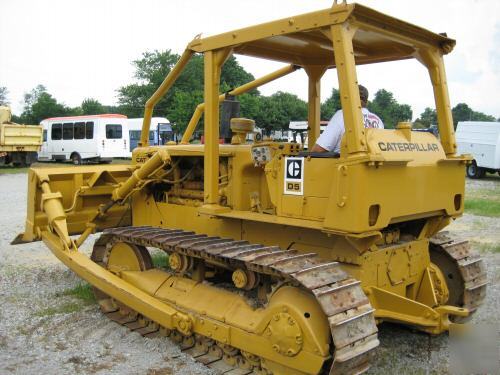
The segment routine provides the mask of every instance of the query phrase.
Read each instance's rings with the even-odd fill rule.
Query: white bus
[[[149,145],[163,145],[170,141],[174,141],[174,136],[172,126],[168,119],[161,117],[153,117],[151,120],[149,136]],[[143,122],[143,118],[135,118],[127,120],[130,141],[129,158],[133,149],[136,148],[140,140]]]
[[[40,122],[44,129],[42,146],[38,156],[39,161],[55,160],[60,161],[70,160],[77,165],[85,161],[111,162],[112,158],[124,158],[128,156],[129,146],[129,136],[126,116],[118,114],[100,114],[102,115],[78,116],[49,118]]]

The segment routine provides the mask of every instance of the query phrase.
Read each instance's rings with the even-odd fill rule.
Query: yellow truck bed
[[[10,123],[0,124],[0,151],[3,152],[26,151],[39,151],[40,147],[42,143],[43,129],[41,126],[29,125],[22,125]]]

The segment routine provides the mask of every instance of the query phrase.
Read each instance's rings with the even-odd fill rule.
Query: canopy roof
[[[353,38],[353,44],[356,64],[363,64],[406,59],[414,57],[417,51],[422,48],[436,48],[441,50],[443,54],[450,53],[456,42],[442,34],[437,34],[422,28],[386,15],[359,4],[334,4],[331,8],[274,21],[204,38],[195,38],[188,47],[196,52],[201,52],[230,47],[234,53],[300,65],[318,65],[335,66],[330,26],[342,23],[356,31]]]

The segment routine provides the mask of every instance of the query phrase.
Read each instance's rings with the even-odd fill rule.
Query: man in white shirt
[[[317,140],[311,151],[312,152],[329,152],[340,153],[340,145],[345,129],[342,110],[338,110],[330,120],[326,128]],[[382,121],[377,115],[372,113],[366,108],[368,100],[368,91],[363,85],[358,85],[359,89],[364,125],[365,128],[384,128],[384,125]]]

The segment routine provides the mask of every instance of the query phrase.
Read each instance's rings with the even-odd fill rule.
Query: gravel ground
[[[146,339],[110,321],[100,314],[96,305],[88,305],[74,297],[61,292],[80,284],[79,279],[60,263],[43,244],[37,243],[15,246],[9,244],[16,234],[23,231],[26,206],[27,174],[22,174],[0,175],[0,195],[2,199],[0,209],[0,338],[0,374],[29,374],[33,373],[68,374],[210,374],[211,371],[195,362],[167,339]],[[448,335],[433,337],[396,325],[384,324],[379,327],[380,346],[370,374],[448,374]],[[477,244],[500,244],[500,219],[466,215],[449,226],[450,231],[471,238]],[[488,267],[490,284],[486,303],[474,317],[473,323],[489,323],[499,327],[500,293],[500,253],[482,252]],[[468,181],[468,190],[490,190],[500,193],[500,178],[481,181]],[[88,245],[82,249],[88,253],[90,249]]]

